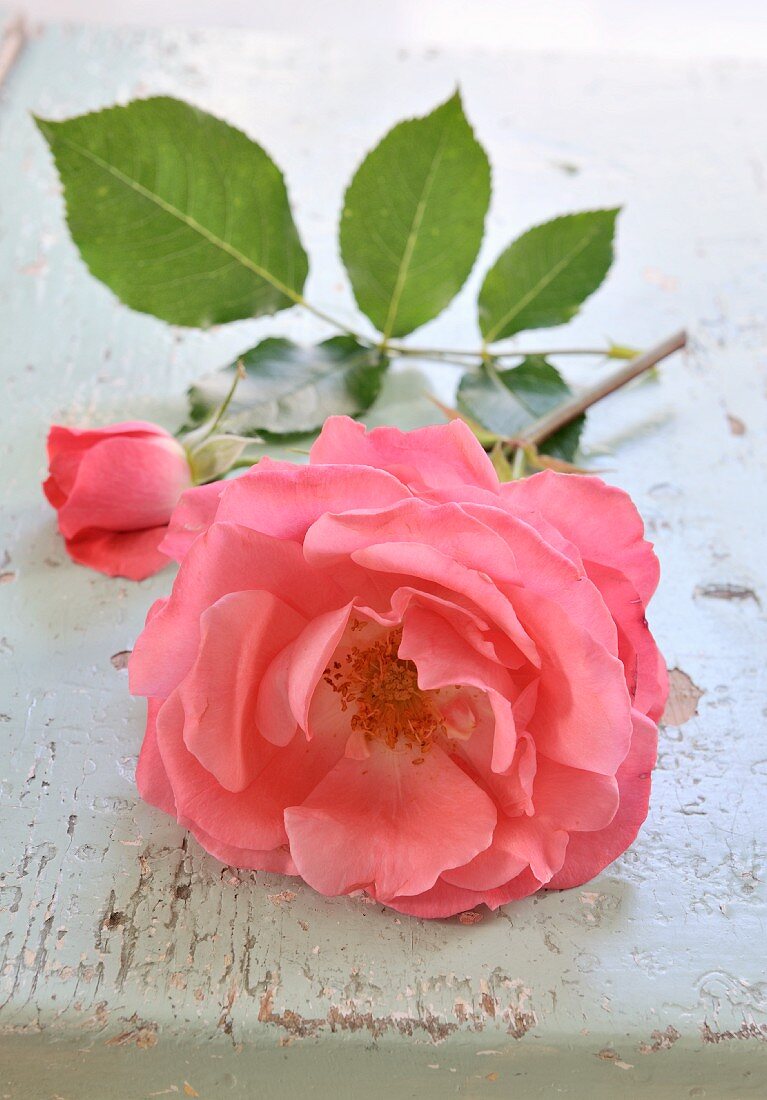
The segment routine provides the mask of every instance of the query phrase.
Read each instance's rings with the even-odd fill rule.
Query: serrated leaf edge
[[[303,296],[279,280],[266,269],[257,264],[242,253],[171,204],[167,202],[88,149],[65,137],[56,136],[55,141],[63,144],[86,158],[181,222],[250,271],[267,282],[295,304],[303,304]],[[159,96],[141,100],[133,100],[127,105],[117,105],[75,117],[79,119],[101,115],[106,111],[124,108],[136,102],[172,101],[181,103],[197,112],[201,109],[173,97]],[[55,152],[49,133],[72,119],[60,121],[44,119],[33,114],[33,119],[46,140],[55,159]],[[241,134],[249,141],[257,145],[247,134],[216,116],[210,115],[224,125]],[[62,181],[68,216],[68,203],[66,199],[67,186]],[[299,247],[306,254],[299,239]],[[262,151],[275,163],[266,151]],[[284,177],[278,166],[279,174]]]
[[[194,392],[205,377],[235,369],[238,362],[243,361],[247,372],[247,356],[265,343],[278,342],[302,349],[306,347],[285,337],[266,337],[252,348],[240,355],[236,361],[222,368],[217,372],[212,372],[190,385],[187,390],[187,397],[190,407],[190,416],[194,418]],[[311,433],[321,427],[321,423],[310,428],[281,432],[259,425],[254,426],[252,430],[255,434],[262,431],[274,437]],[[284,397],[293,397],[300,394],[316,385],[316,380],[308,380],[287,394],[271,399],[273,403],[278,403]],[[337,366],[319,376],[319,380],[324,381],[344,374],[343,360],[338,360]],[[385,354],[379,353],[378,362],[368,364],[369,368],[383,372],[388,369],[390,360]],[[321,342],[316,346],[321,347],[336,340],[347,338],[342,335]],[[235,414],[231,418],[231,423],[237,423],[237,418],[244,416],[245,410]]]
[[[385,341],[390,338],[396,318],[410,263],[417,239],[418,231],[425,212],[429,191],[440,159],[435,157],[414,216],[405,251],[399,269],[394,293],[390,302],[382,334]],[[351,180],[344,193],[341,215],[342,219],[347,208],[348,196],[360,169],[365,162],[395,130],[402,126],[426,120],[455,101],[458,106],[462,117],[474,141],[483,154],[487,163],[489,192],[488,207],[492,198],[492,165],[486,150],[477,137],[474,128],[465,114],[460,87],[456,85],[456,89],[450,97],[425,114],[412,116],[400,120],[390,127],[375,145],[365,153],[354,172]],[[438,151],[440,155],[444,144],[445,136],[444,130]],[[476,256],[467,279],[476,265]],[[346,265],[341,248],[341,259]]]
[[[528,305],[591,243],[599,231],[599,227],[594,227],[578,245],[560,261],[497,322],[489,332],[484,333],[485,343],[492,344],[496,337],[517,314]],[[564,215],[532,227],[524,233],[522,237],[557,221],[577,215]],[[599,210],[577,212],[581,214],[612,213],[617,217],[621,207]],[[503,255],[521,239],[520,236],[504,250],[488,272],[487,279]],[[484,282],[480,292],[481,299]]]

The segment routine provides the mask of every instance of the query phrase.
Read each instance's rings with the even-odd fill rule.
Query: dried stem
[[[681,330],[647,351],[631,360],[623,367],[605,378],[601,382],[553,410],[530,425],[515,441],[521,444],[532,444],[537,445],[575,419],[593,405],[647,371],[664,359],[687,345],[687,335],[685,331]]]

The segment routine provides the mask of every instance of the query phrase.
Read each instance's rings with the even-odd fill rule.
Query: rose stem
[[[605,378],[596,385],[556,408],[533,423],[512,442],[537,445],[576,418],[597,402],[647,371],[664,359],[687,345],[687,335],[684,330],[680,330],[657,345],[631,360],[623,367]]]
[[[632,354],[611,354],[611,348],[570,348],[529,350],[513,349],[494,351],[489,348],[484,352],[480,349],[474,351],[468,350],[412,347],[387,343],[383,349],[397,356],[444,360],[455,362],[458,357],[469,360],[523,358],[531,356],[579,356],[629,359],[635,356]]]

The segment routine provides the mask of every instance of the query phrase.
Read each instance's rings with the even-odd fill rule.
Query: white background
[[[454,49],[480,47],[492,50],[538,50],[587,54],[614,53],[650,55],[660,57],[735,57],[767,60],[767,2],[761,0],[482,0],[262,0],[100,0],[22,0],[20,7],[34,20],[64,20],[188,27],[241,26],[271,34],[299,37],[425,44]]]

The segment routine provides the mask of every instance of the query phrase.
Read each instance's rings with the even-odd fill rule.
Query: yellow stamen
[[[367,740],[380,740],[393,750],[401,745],[406,749],[416,749],[420,754],[412,763],[423,763],[423,757],[431,748],[436,738],[447,733],[444,721],[418,686],[416,665],[412,661],[401,659],[398,655],[402,634],[401,628],[397,628],[365,649],[352,645],[345,657],[345,667],[336,659],[325,669],[324,680],[339,696],[342,712],[354,705],[356,711],[351,720],[351,730],[361,732]],[[350,626],[353,631],[362,628],[355,619]]]

